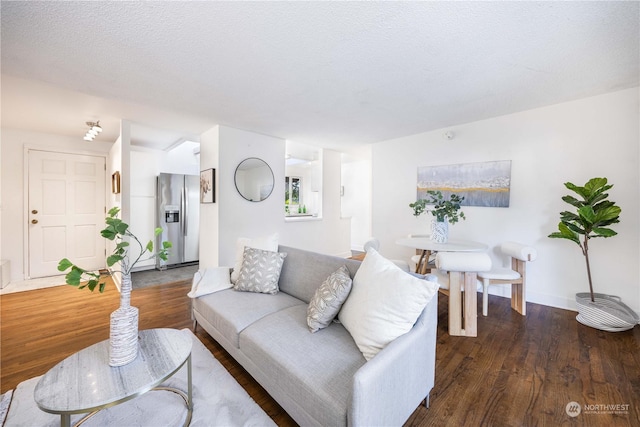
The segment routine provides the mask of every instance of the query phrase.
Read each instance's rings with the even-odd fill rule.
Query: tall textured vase
[[[109,365],[113,367],[122,366],[131,362],[137,357],[138,349],[138,309],[130,305],[132,286],[130,274],[122,274],[122,278],[120,298],[120,307],[110,315],[110,321]]]
[[[431,224],[431,233],[430,238],[433,242],[440,243],[446,243],[448,240],[448,221],[438,221],[434,218]]]

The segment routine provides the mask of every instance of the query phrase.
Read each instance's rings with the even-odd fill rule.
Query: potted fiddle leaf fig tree
[[[65,277],[66,283],[81,289],[87,288],[92,291],[98,288],[100,292],[104,292],[108,277],[117,272],[121,272],[120,307],[110,315],[110,333],[109,362],[110,366],[122,366],[134,360],[137,356],[138,344],[138,309],[130,305],[132,287],[131,276],[131,271],[139,262],[158,257],[166,262],[172,243],[164,240],[161,248],[154,250],[153,241],[149,241],[144,247],[140,241],[129,229],[129,225],[117,217],[120,211],[117,206],[109,210],[108,215],[105,219],[106,227],[100,232],[102,237],[115,242],[115,248],[105,261],[110,270],[101,270],[97,272],[84,269],[65,258],[59,262],[58,270],[62,272],[69,270]],[[132,262],[129,251],[131,242],[136,242],[140,252]],[[162,228],[155,228],[156,237],[162,232]],[[119,270],[111,268],[119,264]]]
[[[591,179],[582,187],[569,182],[564,183],[565,187],[576,194],[563,196],[562,200],[572,206],[574,211],[561,211],[558,231],[551,233],[548,237],[570,240],[579,246],[585,259],[589,288],[589,293],[576,293],[576,300],[579,313],[576,319],[581,323],[596,328],[609,331],[621,331],[633,328],[640,320],[634,311],[620,301],[618,297],[594,292],[593,287],[589,254],[589,243],[591,239],[612,237],[618,234],[610,226],[619,222],[621,208],[609,200],[607,191],[613,187],[606,178],[595,177]]]
[[[446,200],[440,191],[427,190],[428,198],[420,199],[408,206],[414,210],[413,215],[417,217],[426,212],[430,212],[434,216],[431,226],[431,240],[438,243],[446,243],[448,240],[448,223],[455,224],[461,219],[466,220],[465,213],[461,211],[461,204],[464,200],[464,196],[459,196],[455,194],[451,194],[449,200]],[[427,209],[427,205],[433,205],[433,209]]]

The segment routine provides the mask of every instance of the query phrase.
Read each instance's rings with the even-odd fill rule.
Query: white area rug
[[[192,359],[193,399],[194,408],[190,426],[275,426],[274,422],[253,400],[189,329],[181,330],[193,338]],[[85,422],[82,426],[116,426],[139,427],[182,426],[185,420],[187,412],[186,405],[180,396],[168,391],[151,391],[146,394],[100,412]],[[38,409],[33,397],[35,386],[40,378],[36,377],[21,383],[14,390],[4,427],[16,426],[33,427],[47,426],[58,427],[60,423],[60,416],[46,413]],[[180,389],[186,393],[187,389],[187,365],[163,384]],[[72,424],[78,422],[84,415],[71,415]]]

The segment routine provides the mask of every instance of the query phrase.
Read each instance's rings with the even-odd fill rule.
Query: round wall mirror
[[[235,172],[235,185],[237,190],[242,197],[248,201],[257,202],[265,200],[272,193],[274,184],[274,176],[272,171],[268,164],[263,160],[258,158],[247,158],[238,165]]]

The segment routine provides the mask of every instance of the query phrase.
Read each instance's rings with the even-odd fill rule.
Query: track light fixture
[[[93,141],[93,140],[102,130],[101,126],[99,125],[99,121],[95,122],[86,122],[86,125],[89,126],[89,129],[85,135],[83,139],[86,141]]]

